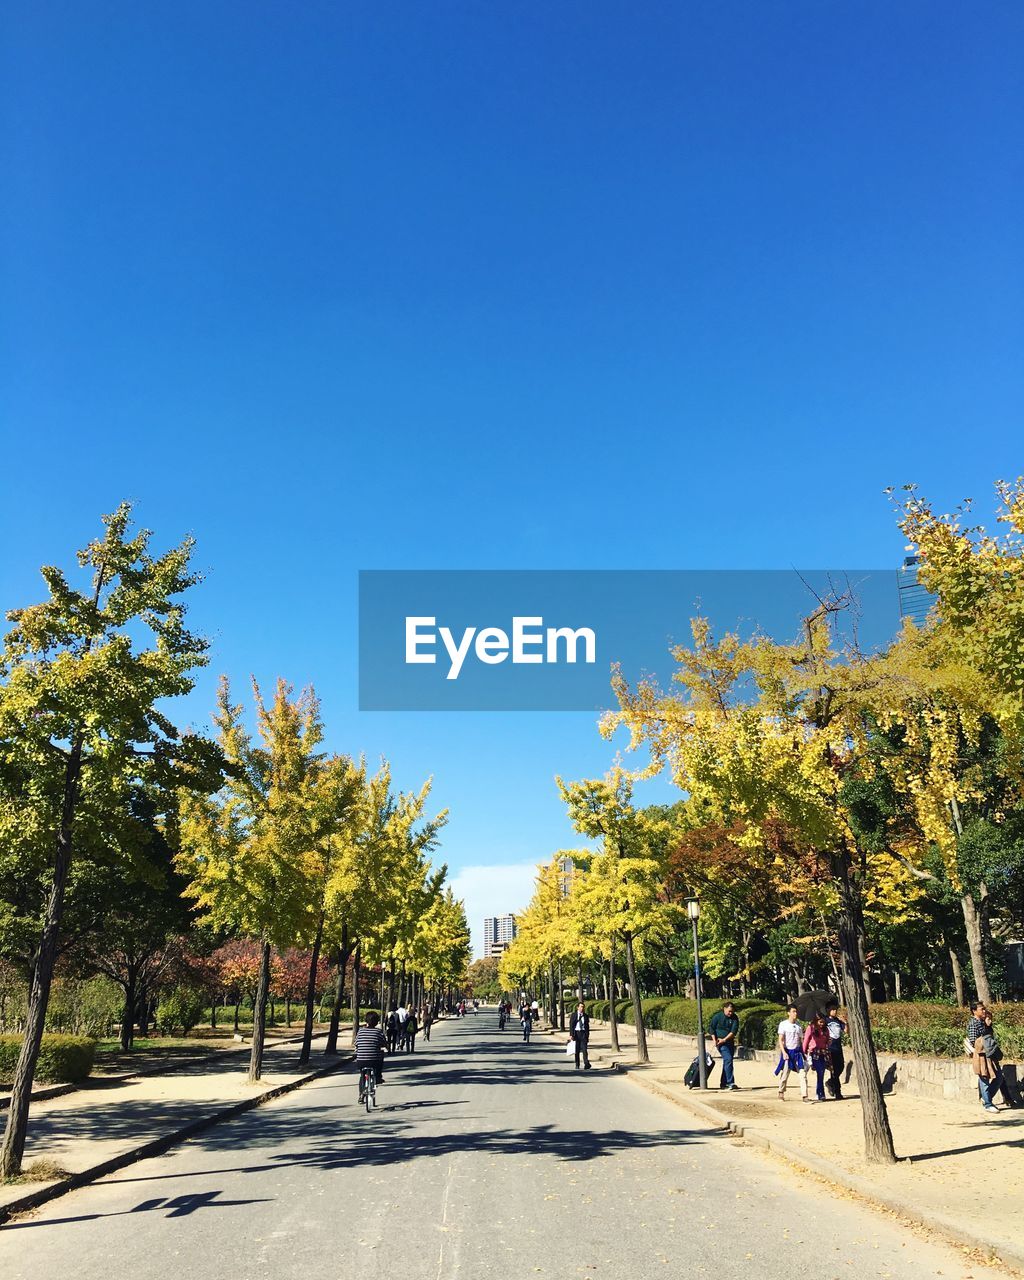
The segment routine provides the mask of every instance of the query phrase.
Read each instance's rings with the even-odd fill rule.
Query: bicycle
[[[372,1065],[365,1065],[361,1067],[359,1081],[359,1104],[365,1104],[368,1115],[376,1104],[376,1068]]]

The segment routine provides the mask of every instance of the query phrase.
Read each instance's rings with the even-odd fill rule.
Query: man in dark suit
[[[589,1015],[585,1012],[585,1004],[581,1001],[571,1018],[570,1033],[575,1045],[575,1062],[576,1070],[580,1069],[580,1061],[582,1056],[585,1070],[591,1069],[588,1053],[588,1046],[590,1027]]]

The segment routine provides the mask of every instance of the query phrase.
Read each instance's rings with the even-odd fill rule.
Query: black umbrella
[[[834,994],[827,990],[813,990],[797,996],[794,1002],[797,1007],[799,1017],[803,1021],[808,1021],[818,1014],[825,1015],[828,1003],[840,1003]]]

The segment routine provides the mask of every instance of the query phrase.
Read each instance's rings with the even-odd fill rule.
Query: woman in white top
[[[798,1019],[798,1011],[796,1006],[791,1004],[788,1008],[787,1017],[778,1024],[778,1039],[780,1058],[774,1074],[780,1075],[779,1090],[779,1099],[784,1101],[786,1088],[791,1071],[796,1071],[799,1075],[802,1099],[806,1101],[808,1097],[807,1067],[802,1048],[803,1029]]]

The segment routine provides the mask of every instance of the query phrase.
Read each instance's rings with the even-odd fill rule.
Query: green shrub
[[[62,977],[54,980],[46,1016],[46,1030],[50,1032],[100,1038],[110,1033],[111,1027],[119,1021],[123,1010],[123,994],[116,984],[103,977],[80,979]]]
[[[166,993],[161,1000],[157,1012],[157,1020],[162,1029],[172,1032],[180,1027],[186,1036],[197,1025],[203,1016],[205,1007],[205,998],[202,992],[185,986],[179,986]]]
[[[76,1083],[87,1078],[92,1070],[97,1042],[93,1038],[58,1034],[44,1034],[35,1074],[35,1082],[42,1084],[55,1083]],[[10,1035],[0,1036],[0,1085],[9,1087],[12,1083],[15,1069],[22,1045],[22,1037]]]

